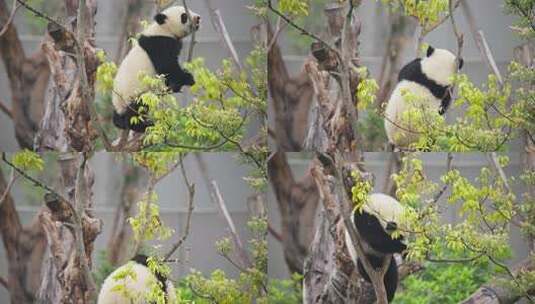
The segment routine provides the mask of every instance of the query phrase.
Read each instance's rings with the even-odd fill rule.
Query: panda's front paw
[[[194,78],[192,74],[186,71],[185,71],[183,75],[183,81],[184,85],[186,85],[191,86],[195,84],[195,82]]]

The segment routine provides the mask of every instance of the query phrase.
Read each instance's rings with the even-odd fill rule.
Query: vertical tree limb
[[[40,273],[46,242],[43,232],[38,222],[34,219],[29,227],[23,227],[16,209],[15,208],[15,203],[8,190],[8,186],[0,169],[0,193],[4,193],[4,199],[0,206],[0,233],[6,253],[8,269],[7,282],[4,282],[7,289],[8,289],[11,303],[16,303],[27,304],[34,303],[36,288],[40,281]]]
[[[268,168],[269,180],[275,193],[276,199],[281,217],[280,237],[283,246],[285,261],[291,273],[303,273],[303,267],[305,259],[309,253],[308,248],[314,236],[313,234],[315,217],[319,201],[318,192],[313,178],[309,170],[299,181],[295,180],[287,161],[286,155],[282,152],[276,152],[270,159],[268,163]]]
[[[0,0],[0,24],[4,25],[3,33],[0,37],[0,54],[7,72],[11,94],[11,113],[15,131],[15,136],[20,147],[23,148],[32,149],[35,135],[44,110],[44,97],[48,82],[50,73],[46,59],[43,53],[39,51],[28,57],[24,50],[15,26],[10,20],[9,10],[4,0]]]

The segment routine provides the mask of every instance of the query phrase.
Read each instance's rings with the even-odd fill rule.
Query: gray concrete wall
[[[479,153],[459,153],[454,155],[454,167],[460,170],[461,174],[473,182],[479,174],[482,167],[488,165],[485,154]],[[364,153],[364,163],[366,170],[374,174],[375,178],[374,192],[381,192],[384,186],[386,167],[389,155],[388,153]],[[279,278],[285,278],[289,276],[284,259],[282,248],[280,243],[271,237],[268,237],[268,245],[270,250],[268,270],[270,277]],[[445,173],[447,153],[425,153],[421,156],[427,178],[441,185],[440,176]],[[510,263],[521,260],[527,256],[529,252],[528,247],[517,228],[513,226],[509,240],[514,256]],[[308,170],[311,155],[298,153],[289,153],[289,163],[296,179],[298,179]],[[447,198],[449,194],[449,189],[441,198],[438,203],[443,213],[442,221],[446,223],[455,223],[458,219],[457,208],[447,203]],[[268,205],[270,222],[277,230],[280,222],[279,212],[272,189],[268,190]],[[509,155],[511,160],[510,164],[505,171],[508,176],[513,176],[518,177],[523,169],[523,165],[520,153],[512,153]],[[525,190],[516,186],[514,190],[518,199]]]

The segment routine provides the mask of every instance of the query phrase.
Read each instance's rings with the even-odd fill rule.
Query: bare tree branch
[[[251,264],[249,258],[238,233],[235,225],[229,213],[224,200],[220,192],[219,187],[216,181],[211,178],[208,173],[207,167],[201,154],[195,154],[197,162],[206,185],[209,191],[211,200],[214,204],[218,206],[221,213],[226,221],[230,231],[235,247],[236,251],[241,263],[241,267],[248,268]]]
[[[205,0],[205,6],[209,9],[210,13],[210,18],[215,31],[219,33],[223,44],[229,52],[233,60],[237,67],[241,70],[244,69],[239,59],[238,55],[227,30],[220,13],[218,9],[214,9],[212,5],[211,0]]]
[[[483,31],[477,28],[476,22],[468,2],[466,0],[462,0],[461,4],[463,8],[463,11],[469,25],[472,36],[480,53],[481,57],[485,62],[490,70],[495,74],[500,84],[503,85],[503,78],[498,68],[495,60],[489,47],[484,35]]]
[[[13,119],[13,115],[12,112],[5,104],[1,99],[0,102],[0,110],[6,114],[9,118]]]
[[[14,0],[12,5],[12,9],[8,19],[6,23],[5,23],[0,31],[0,36],[2,36],[7,30],[12,21],[14,16],[15,16],[16,12],[20,6],[20,4],[17,4],[17,0]]]
[[[194,208],[195,184],[191,183],[188,178],[184,166],[183,161],[183,157],[180,160],[180,167],[181,171],[188,193],[188,207],[187,212],[186,225],[184,231],[179,239],[172,247],[164,256],[164,260],[168,260],[173,254],[185,241],[189,234],[190,230],[192,215]]]

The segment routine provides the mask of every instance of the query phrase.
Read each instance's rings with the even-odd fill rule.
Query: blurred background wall
[[[234,278],[237,273],[236,268],[216,252],[215,242],[221,238],[230,236],[227,229],[227,225],[218,208],[211,200],[193,155],[188,155],[185,160],[185,167],[189,180],[196,185],[196,189],[190,233],[186,241],[172,257],[181,259],[181,263],[173,264],[172,278],[178,279],[188,274],[192,268],[208,274],[219,267]],[[97,268],[100,261],[97,257],[99,253],[106,250],[114,221],[114,213],[119,201],[123,177],[121,173],[121,155],[112,153],[97,153],[90,162],[95,174],[94,197],[94,208],[95,216],[103,221],[103,231],[96,239],[93,260]],[[249,167],[239,165],[235,153],[204,153],[203,157],[207,165],[209,175],[217,181],[224,199],[245,245],[250,236],[246,223],[249,217],[247,198],[254,193],[242,178],[248,174]],[[171,239],[163,242],[156,241],[148,243],[147,246],[154,246],[160,252],[165,253],[181,236],[186,224],[188,194],[180,170],[176,171],[164,178],[158,185],[156,189],[159,199],[161,218],[164,223],[176,232]],[[12,193],[23,224],[28,224],[37,214],[43,199],[36,195],[32,187],[22,183],[22,177],[14,187]],[[7,262],[3,243],[0,247],[0,275],[7,275]],[[9,299],[8,293],[4,288],[0,288],[0,303],[7,303]],[[52,160],[45,167],[49,170],[56,170]],[[48,178],[43,181],[52,186],[56,179]],[[2,167],[4,175],[7,179],[10,171]],[[48,155],[45,159],[54,159],[54,155]],[[55,172],[49,172],[46,176],[54,176]],[[138,190],[143,192],[146,187]]]

